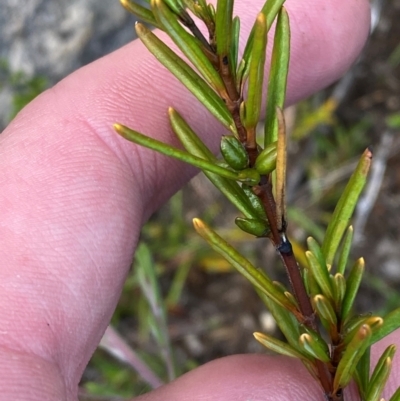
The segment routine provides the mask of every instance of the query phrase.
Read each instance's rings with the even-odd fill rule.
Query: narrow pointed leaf
[[[348,263],[348,258],[350,253],[353,235],[353,231],[354,231],[352,226],[349,226],[345,235],[341,252],[340,253],[338,262],[337,267],[337,273],[344,274],[346,267]]]
[[[365,351],[369,345],[372,334],[370,326],[363,324],[359,329],[357,333],[349,344],[346,348],[338,365],[335,376],[333,385],[334,389],[335,394],[339,388],[343,388],[347,386],[351,380],[355,369],[358,363]]]
[[[235,16],[233,20],[232,27],[232,36],[230,53],[231,65],[231,72],[233,75],[235,79],[236,77],[236,73],[238,61],[239,44],[240,26],[240,21],[239,17]],[[236,89],[239,91],[239,88]]]
[[[356,262],[353,267],[347,280],[346,285],[347,286],[345,295],[343,301],[342,305],[341,318],[346,319],[351,310],[356,296],[359,288],[364,271],[365,265],[364,259],[360,257]]]
[[[323,256],[321,247],[315,239],[311,237],[307,237],[307,245],[309,250],[316,258],[321,266],[324,267],[324,270],[328,271],[328,269],[326,265],[325,260]]]
[[[382,328],[383,320],[380,316],[366,316],[354,319],[354,321],[346,327],[345,336],[343,340],[343,344],[347,346],[353,340],[355,336],[363,325],[368,325],[373,333],[377,331],[381,326]]]
[[[193,222],[195,228],[199,235],[205,239],[213,249],[217,251],[222,256],[256,287],[275,302],[288,309],[293,311],[293,307],[284,295],[277,289],[269,278],[259,269],[255,267],[245,258],[200,219],[194,219]]]
[[[320,343],[316,342],[309,334],[303,334],[300,336],[299,343],[299,347],[300,347],[304,350],[312,357],[322,361],[328,363],[330,360],[327,347],[322,347]]]
[[[279,354],[291,357],[300,359],[304,359],[304,355],[300,353],[290,345],[279,340],[271,336],[261,333],[257,332],[253,334],[257,341],[258,341],[267,348]]]
[[[215,20],[215,32],[217,48],[217,54],[222,57],[226,57],[230,56],[232,35],[232,30],[233,8],[234,0],[218,0],[217,4]]]
[[[294,315],[285,308],[280,305],[269,298],[265,293],[261,291],[256,289],[259,296],[273,316],[279,328],[283,334],[290,345],[295,349],[301,352],[298,347],[298,339],[300,335],[299,324]],[[308,354],[303,353],[303,355],[309,358]]]
[[[367,347],[363,355],[360,359],[357,365],[354,377],[358,387],[358,390],[362,399],[365,399],[366,393],[368,389],[368,386],[370,374],[370,361],[371,347]]]
[[[205,170],[229,179],[236,180],[245,180],[248,178],[242,173],[237,173],[212,163],[205,159],[203,159],[159,141],[141,134],[120,124],[114,124],[114,128],[121,136],[130,141],[140,145],[185,162],[194,166],[200,169]]]
[[[378,401],[389,376],[391,368],[394,355],[396,351],[396,345],[390,345],[385,349],[373,371],[369,384],[366,399],[368,401]]]
[[[271,67],[269,77],[266,114],[265,133],[265,146],[277,140],[278,134],[278,121],[276,113],[276,108],[278,107],[283,110],[285,101],[290,52],[290,32],[289,19],[286,10],[282,7],[279,13],[276,28],[271,63]]]
[[[390,401],[400,401],[400,386],[391,397],[389,400]]]
[[[335,274],[335,276],[331,277],[330,276],[333,292],[334,300],[336,308],[339,312],[342,308],[342,303],[346,292],[346,288],[347,286],[346,281],[343,275],[339,273]]]
[[[253,203],[254,199],[250,200],[248,194],[244,189],[249,187],[242,187],[236,182],[206,171],[203,172],[208,178],[228,199],[246,218],[257,218],[259,215],[259,210],[255,210]],[[214,162],[217,160],[212,153],[176,110],[169,108],[169,114],[171,125],[175,133],[187,151],[195,156]],[[259,198],[252,193],[254,197]]]
[[[191,92],[221,123],[235,134],[236,130],[232,116],[224,103],[218,95],[213,90],[192,68],[142,24],[137,23],[135,27],[138,36],[151,53]]]
[[[325,266],[321,266],[319,262],[312,252],[308,251],[307,250],[306,255],[309,265],[309,269],[322,291],[323,295],[324,295],[329,299],[333,300],[333,294],[329,274]]]
[[[286,0],[267,0],[264,5],[261,11],[266,17],[266,24],[269,30],[272,24],[283,4]],[[251,55],[252,54],[251,50],[253,46],[254,36],[254,26],[253,26],[246,44],[245,49],[243,55],[243,65],[247,64],[248,65],[250,61]]]
[[[252,50],[252,55],[249,66],[248,87],[247,97],[245,101],[245,116],[244,114],[243,124],[246,129],[253,132],[250,144],[248,139],[247,147],[255,148],[255,129],[260,118],[263,89],[264,69],[266,55],[267,37],[266,17],[261,12],[257,17],[254,27],[254,38]]]
[[[151,10],[136,3],[135,1],[131,0],[120,0],[120,2],[124,8],[133,14],[138,18],[143,21],[161,29],[162,29],[158,23]]]
[[[336,314],[330,303],[323,295],[319,294],[313,298],[313,302],[314,308],[321,319],[321,322],[324,323],[325,328],[329,331],[336,327],[337,323],[337,319]]]
[[[211,85],[220,93],[225,93],[225,87],[221,77],[204,52],[202,43],[198,39],[187,32],[178,21],[177,17],[164,3],[165,0],[154,0],[155,6],[155,15],[157,19],[174,42],[190,61],[210,85]]]
[[[343,193],[338,202],[327,229],[322,247],[323,252],[327,264],[332,264],[338,247],[344,232],[348,226],[350,219],[352,215],[359,196],[366,182],[366,178],[371,164],[372,152],[368,149],[366,149],[362,156]]]
[[[397,329],[400,328],[400,308],[398,308],[388,314],[384,317],[382,326],[378,329],[379,330],[374,331],[371,341],[371,345],[382,339]]]
[[[284,118],[282,110],[277,106],[276,112],[278,123],[278,135],[277,148],[276,171],[275,191],[276,209],[276,213],[277,227],[279,231],[283,231],[286,223],[286,168],[287,160],[286,137],[286,131]]]

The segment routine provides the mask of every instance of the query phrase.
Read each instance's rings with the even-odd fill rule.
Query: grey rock
[[[50,86],[81,66],[109,53],[134,39],[134,17],[124,9],[117,0],[0,0],[0,60],[5,61],[10,73],[23,72],[26,78],[30,78],[40,75],[46,76]],[[0,89],[0,128],[4,127],[8,119],[13,92],[8,83],[5,77]]]

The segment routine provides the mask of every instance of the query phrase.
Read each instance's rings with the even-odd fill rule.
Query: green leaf
[[[326,343],[321,345],[321,342],[318,342],[308,334],[305,333],[300,336],[299,341],[299,346],[305,351],[312,357],[322,361],[326,363],[330,362],[329,351]]]
[[[249,199],[246,186],[241,189],[240,185],[236,182],[212,173],[205,171],[203,172],[208,178],[228,199],[234,206],[248,218],[257,218],[259,211],[254,209],[254,199]],[[169,114],[171,125],[175,133],[187,151],[195,156],[214,162],[217,160],[212,153],[186,122],[175,109],[169,108]],[[258,199],[258,197],[252,193],[252,195]]]
[[[242,188],[247,197],[248,200],[252,206],[258,217],[262,219],[266,219],[266,213],[263,205],[259,197],[255,195],[251,188],[243,184]]]
[[[266,54],[267,38],[267,33],[266,18],[261,12],[257,17],[254,27],[254,39],[251,54],[252,54],[249,67],[248,86],[248,91],[246,100],[245,100],[243,124],[247,130],[254,131],[259,121],[263,89],[264,70]],[[253,149],[256,146],[254,133],[252,140],[253,143],[246,144]]]
[[[194,95],[223,125],[237,135],[233,119],[228,109],[222,100],[204,80],[184,61],[148,29],[143,25],[138,22],[135,26],[138,36],[151,53]]]
[[[237,16],[233,18],[232,25],[232,36],[230,53],[231,67],[231,72],[234,78],[236,77],[236,73],[238,61],[239,44],[240,26],[240,20]],[[236,89],[239,91],[239,88]]]
[[[300,352],[301,352],[298,346],[298,340],[300,333],[299,324],[294,315],[285,308],[275,302],[268,297],[265,293],[261,291],[256,289],[257,292],[260,298],[264,303],[274,318],[279,328],[283,334],[290,345],[295,349]],[[303,354],[303,356],[309,358],[309,354]],[[274,282],[274,286],[278,283]]]
[[[256,236],[257,237],[267,237],[270,232],[270,227],[267,221],[258,219],[252,219],[237,217],[235,220],[235,224],[243,231]]]
[[[346,288],[347,286],[346,281],[343,275],[339,273],[338,273],[334,275],[336,276],[330,276],[332,288],[333,290],[334,301],[336,310],[339,311],[342,309],[342,303],[346,292]]]
[[[199,235],[205,239],[214,250],[215,250],[237,269],[252,285],[261,291],[272,300],[287,309],[293,311],[294,309],[292,305],[287,299],[281,291],[279,291],[269,278],[259,269],[255,267],[245,258],[237,252],[237,251],[201,220],[196,218],[193,221],[194,226]]]
[[[332,265],[336,252],[344,232],[348,226],[351,217],[359,196],[366,182],[366,178],[371,164],[372,154],[370,150],[366,149],[362,156],[343,193],[339,200],[328,226],[322,246],[322,250],[327,264]]]
[[[364,400],[367,390],[369,381],[370,373],[370,361],[371,347],[367,347],[367,348],[363,355],[360,359],[357,365],[354,377],[358,387],[358,390],[362,399]]]
[[[250,180],[254,179],[250,173],[246,176],[246,169],[238,173],[219,166],[205,159],[203,159],[159,141],[141,134],[131,129],[120,124],[114,124],[114,128],[119,135],[130,141],[140,145],[185,162],[203,170],[205,170],[229,179],[247,182]]]
[[[216,48],[217,54],[221,57],[229,57],[231,50],[232,30],[233,8],[234,0],[218,0],[217,4],[215,20],[215,31],[217,50]]]
[[[344,321],[350,312],[352,307],[359,288],[364,271],[365,265],[364,259],[360,257],[355,263],[351,271],[346,283],[346,292],[343,300],[341,313],[341,317]]]
[[[328,299],[333,300],[333,293],[330,280],[329,274],[327,269],[325,265],[321,265],[318,260],[312,252],[306,250],[306,256],[308,261],[310,273],[311,273],[321,289],[323,295],[325,295]]]
[[[378,329],[379,330],[374,331],[371,341],[371,345],[382,339],[397,329],[400,328],[400,308],[398,308],[388,314],[384,317],[382,326]]]
[[[320,318],[322,323],[323,323],[325,328],[329,331],[336,327],[337,323],[337,319],[336,314],[330,302],[323,295],[319,294],[312,299],[314,308]]]
[[[335,376],[333,385],[335,394],[340,388],[343,388],[347,386],[351,380],[354,372],[359,361],[369,345],[372,334],[371,329],[367,324],[363,324],[346,348],[338,365]]]
[[[400,386],[391,397],[389,401],[400,401]]]
[[[271,336],[261,333],[257,332],[253,334],[257,341],[258,341],[267,348],[279,354],[291,357],[300,359],[304,359],[304,355],[300,353],[290,345],[279,340]]]
[[[165,0],[154,0],[155,7],[154,10],[155,15],[158,21],[174,42],[211,86],[215,88],[220,94],[225,94],[225,86],[219,74],[204,52],[204,48],[200,40],[188,33],[178,21],[177,17],[164,3]]]
[[[273,142],[264,149],[262,151],[258,156],[255,162],[254,166],[259,173],[263,175],[270,174],[276,168],[277,154],[277,142]]]
[[[290,54],[290,32],[289,19],[286,10],[282,7],[279,13],[276,28],[271,61],[271,67],[269,77],[266,114],[265,133],[265,137],[264,142],[265,146],[277,140],[278,136],[278,121],[276,113],[277,106],[283,111],[285,100]]]
[[[223,135],[221,139],[220,149],[223,157],[228,164],[229,165],[236,170],[240,170],[248,167],[249,161],[249,156],[241,142],[237,138],[233,136],[227,136]]]
[[[369,384],[366,399],[366,401],[380,401],[381,394],[388,379],[391,370],[393,358],[397,348],[393,345],[389,345],[383,353],[373,371]]]
[[[283,4],[286,0],[267,0],[264,5],[261,11],[265,16],[266,20],[267,29],[269,30],[272,24]],[[243,73],[246,68],[248,69],[249,62],[252,54],[251,50],[252,50],[254,38],[254,24],[248,38],[243,55],[241,63],[240,62]],[[245,78],[243,75],[243,79]]]
[[[343,344],[347,346],[352,340],[353,342],[354,337],[357,333],[362,325],[368,325],[371,329],[373,334],[381,327],[383,323],[383,319],[378,316],[362,316],[360,317],[356,317],[351,319],[349,323],[345,325],[345,329],[344,331],[345,335],[343,339]]]
[[[340,253],[337,268],[337,273],[344,274],[346,267],[348,263],[348,258],[350,253],[353,235],[353,231],[354,231],[352,226],[349,226],[345,235],[341,252]]]
[[[162,29],[158,23],[151,10],[144,7],[138,4],[132,0],[120,0],[120,2],[124,8],[133,14],[138,18],[145,22],[150,24],[158,28]]]

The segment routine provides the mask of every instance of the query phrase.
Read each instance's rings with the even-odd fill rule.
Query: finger
[[[151,211],[187,180],[193,172],[180,164],[128,143],[117,137],[110,127],[116,121],[171,143],[172,139],[166,116],[166,108],[171,105],[177,108],[206,140],[215,147],[221,132],[220,128],[176,80],[172,78],[137,41],[116,52],[78,71],[41,96],[24,110],[0,137],[0,188],[0,238],[0,260],[7,262],[0,266],[0,289],[4,297],[0,307],[3,334],[0,338],[2,346],[39,355],[48,360],[53,359],[66,379],[68,391],[75,391],[82,371],[107,324],[114,308],[131,259],[139,228]],[[288,98],[292,101],[337,78],[354,59],[361,47],[368,31],[368,2],[359,0],[303,1],[286,2],[293,23],[293,62]],[[238,2],[238,12],[244,12],[243,25],[248,29],[262,1]],[[319,75],[315,80],[310,72],[311,66]],[[332,62],[341,47],[340,61]],[[312,19],[307,13],[315,9]]]

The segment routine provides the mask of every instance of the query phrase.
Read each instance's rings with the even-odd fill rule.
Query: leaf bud
[[[243,231],[256,236],[257,237],[266,237],[270,232],[270,228],[267,222],[262,220],[237,217],[235,220],[235,224]]]
[[[277,142],[274,142],[266,147],[258,156],[255,162],[254,166],[259,173],[264,175],[272,172],[276,168],[277,148]]]
[[[249,160],[249,156],[244,147],[236,137],[232,136],[222,136],[220,147],[221,153],[226,162],[233,168],[236,170],[242,170],[248,167]]]

